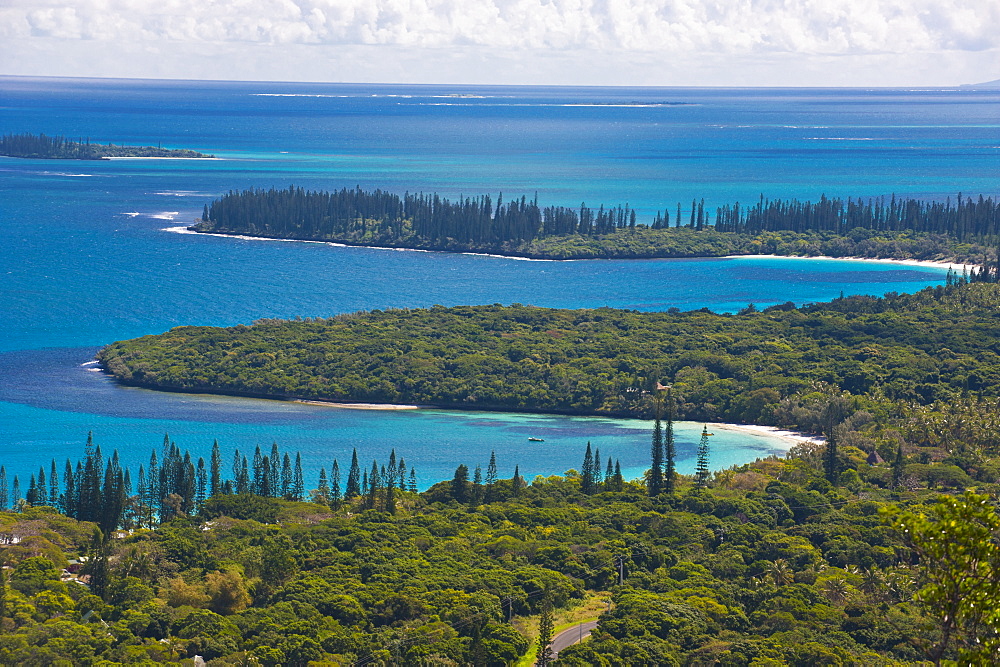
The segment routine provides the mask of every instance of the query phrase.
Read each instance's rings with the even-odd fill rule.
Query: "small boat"
[[[544,442],[544,439],[535,437],[529,437],[528,440],[530,442]]]

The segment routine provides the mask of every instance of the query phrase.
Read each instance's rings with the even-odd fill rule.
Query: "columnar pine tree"
[[[461,504],[467,503],[469,499],[468,467],[464,464],[460,464],[457,468],[451,484],[451,494],[454,499]]]
[[[152,524],[151,517],[148,516],[148,501],[146,495],[146,486],[145,471],[143,465],[140,465],[137,480],[137,494],[135,511],[139,528],[152,528]]]
[[[361,494],[361,472],[358,460],[357,451],[355,447],[352,454],[352,459],[346,483],[345,494],[345,498],[349,500]]]
[[[293,483],[293,473],[291,459],[286,451],[282,463],[280,477],[280,489],[277,495],[284,498],[288,498],[291,494]]]
[[[595,491],[601,491],[604,476],[603,473],[601,456],[598,448],[595,448],[593,460],[593,482]]]
[[[28,488],[25,495],[25,499],[30,506],[36,504],[36,478],[34,474],[32,474],[29,483]]]
[[[405,490],[406,486],[406,479],[407,467],[404,460],[401,456],[397,465],[396,473],[398,481],[397,484],[401,491]]]
[[[331,503],[338,503],[342,499],[340,483],[341,476],[339,462],[335,459],[332,466],[331,477],[331,486],[330,497]]]
[[[239,477],[242,465],[242,457],[240,452],[238,448],[234,450],[232,469],[232,479],[235,481]]]
[[[304,479],[300,453],[296,453],[296,458],[294,466],[292,486],[292,500],[301,501],[304,499],[305,491]]]
[[[582,466],[581,485],[581,492],[587,495],[593,494],[594,489],[594,467],[595,469],[594,459],[591,448],[591,444],[588,440]]]
[[[394,488],[395,490],[396,477],[394,469],[390,466],[388,471],[383,472],[384,486],[384,502],[383,507],[384,511],[390,514],[394,514],[396,509],[395,504],[395,497]]]
[[[470,499],[473,505],[477,505],[481,503],[484,497],[483,480],[481,465],[477,465],[474,472],[471,495]]]
[[[203,457],[199,457],[197,464],[196,477],[195,510],[200,510],[206,500],[208,484],[208,476]]]
[[[368,478],[368,492],[365,501],[365,508],[372,509],[376,507],[377,496],[381,486],[381,483],[378,462],[374,460]]]
[[[663,448],[662,427],[660,417],[659,400],[657,399],[656,411],[653,430],[651,448],[651,465],[647,481],[647,490],[649,495],[654,497],[660,494],[663,490]]]
[[[40,466],[39,472],[37,480],[36,499],[38,504],[43,505],[48,504],[48,481],[45,473],[44,466]]]
[[[211,496],[217,496],[222,492],[221,457],[218,441],[214,440],[211,454],[210,465],[210,480],[209,491]]]
[[[261,457],[261,464],[260,473],[258,477],[259,483],[259,487],[253,492],[259,495],[266,497],[278,494],[279,488],[272,489],[271,484],[271,479],[270,470],[271,468],[269,455]]]
[[[59,502],[60,493],[59,488],[59,481],[56,463],[53,457],[51,461],[49,480],[49,504],[54,507],[61,508]]]
[[[837,485],[839,473],[839,457],[836,437],[834,428],[829,428],[828,430],[824,455],[824,468],[826,479],[835,486]]]
[[[664,452],[664,491],[669,494],[673,494],[675,490],[676,474],[676,467],[675,462],[676,454],[676,450],[673,427],[674,402],[671,393],[672,389],[668,387],[666,391],[666,421],[663,438]]]
[[[538,646],[535,663],[536,667],[547,667],[552,664],[552,648],[551,644],[553,636],[554,625],[552,611],[552,603],[547,593],[543,600],[539,622],[538,631]]]
[[[697,459],[695,477],[695,484],[697,488],[704,488],[707,486],[710,474],[709,463],[709,438],[711,434],[707,430],[707,425],[704,425],[700,442],[697,451]]]
[[[322,467],[320,471],[317,487],[317,496],[316,501],[322,504],[328,504],[330,501],[330,491],[329,484],[325,467]]]
[[[77,510],[77,497],[74,473],[71,461],[67,458],[63,475],[65,487],[65,491],[63,495],[63,510],[68,517],[75,518]],[[4,483],[0,484],[0,489],[5,495],[7,487],[4,475]]]
[[[497,470],[495,450],[491,451],[491,455],[486,474],[485,482],[487,486],[491,486],[495,484],[497,480]]]
[[[236,482],[237,493],[242,494],[251,493],[251,482],[249,474],[249,469],[247,457],[243,456],[240,464]]]
[[[416,476],[415,472],[415,468],[411,467],[410,469],[409,486],[409,491],[415,493],[418,491]]]
[[[282,459],[276,442],[273,441],[269,459],[270,463],[269,474],[269,484],[273,495],[279,495],[279,489],[283,482],[281,478],[281,465]],[[280,495],[286,495],[281,490]]]
[[[263,490],[267,484],[267,477],[269,470],[264,467],[264,458],[258,445],[255,449],[252,468],[253,476],[252,480],[251,493],[258,495],[264,495]]]

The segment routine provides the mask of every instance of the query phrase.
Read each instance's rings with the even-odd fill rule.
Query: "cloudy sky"
[[[781,86],[944,86],[1000,79],[1000,0],[0,0],[0,74],[163,78],[434,83]]]

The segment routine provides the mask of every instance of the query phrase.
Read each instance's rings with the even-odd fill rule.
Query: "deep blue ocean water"
[[[189,323],[227,325],[268,317],[325,316],[362,309],[516,302],[556,307],[699,308],[727,311],[788,301],[815,302],[845,294],[913,291],[943,281],[941,269],[860,262],[761,258],[694,260],[535,262],[501,258],[222,238],[176,233],[214,197],[230,189],[295,185],[326,189],[346,186],[472,195],[537,196],[545,204],[631,205],[643,218],[704,197],[707,208],[761,196],[802,198],[897,195],[939,199],[958,193],[996,195],[1000,192],[1000,93],[980,90],[750,90],[420,86],[72,80],[0,77],[0,132],[44,132],[107,142],[192,148],[220,156],[214,161],[171,160],[53,161],[0,159],[0,463],[22,475],[50,458],[79,457],[88,430],[105,449],[118,448],[129,463],[145,459],[167,431],[179,446],[206,456],[214,437],[227,453],[277,441],[284,448],[301,450],[308,469],[347,459],[356,445],[363,460],[385,457],[392,446],[416,467],[422,485],[450,476],[458,462],[484,466],[495,448],[502,476],[518,465],[527,477],[579,467],[588,439],[637,476],[646,462],[649,425],[637,421],[434,411],[374,412],[218,397],[183,396],[117,387],[87,363],[102,344]],[[722,468],[775,450],[779,442],[716,431],[713,465]],[[681,429],[681,471],[689,470],[700,424]],[[544,437],[544,445],[528,444],[528,436]]]

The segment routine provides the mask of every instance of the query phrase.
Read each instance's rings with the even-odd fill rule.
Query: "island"
[[[982,402],[995,401],[1000,392],[1000,356],[995,345],[1000,287],[996,282],[969,282],[960,278],[947,285],[882,298],[856,296],[800,307],[788,303],[759,311],[751,306],[734,315],[708,312],[643,312],[609,309],[564,310],[518,305],[465,306],[362,312],[323,319],[267,320],[227,328],[190,326],[105,346],[97,355],[104,369],[123,384],[163,390],[325,401],[422,405],[448,408],[640,417],[652,417],[657,383],[673,385],[677,419],[762,424],[813,432],[827,431],[830,406],[843,402],[885,416],[884,427],[910,429],[944,411],[961,410],[975,424],[993,411],[979,412]]]
[[[157,146],[134,146],[92,143],[89,139],[72,140],[62,136],[48,136],[44,134],[7,134],[0,137],[0,155],[8,157],[44,159],[97,160],[115,158],[214,158],[214,156],[187,149],[167,149]]]
[[[406,193],[402,196],[382,190],[343,189],[331,192],[311,191],[291,186],[286,189],[231,191],[205,206],[200,220],[189,229],[202,233],[327,242],[351,245],[482,253],[538,259],[671,258],[774,254],[778,255],[943,260],[980,265],[998,259],[994,240],[1000,233],[1000,203],[991,198],[958,196],[941,203],[912,199],[820,199],[816,202],[762,198],[752,204],[730,203],[709,211],[703,199],[661,210],[650,220],[643,222],[629,205],[607,207],[541,205],[537,196],[506,199],[487,195],[450,200],[437,194]]]

